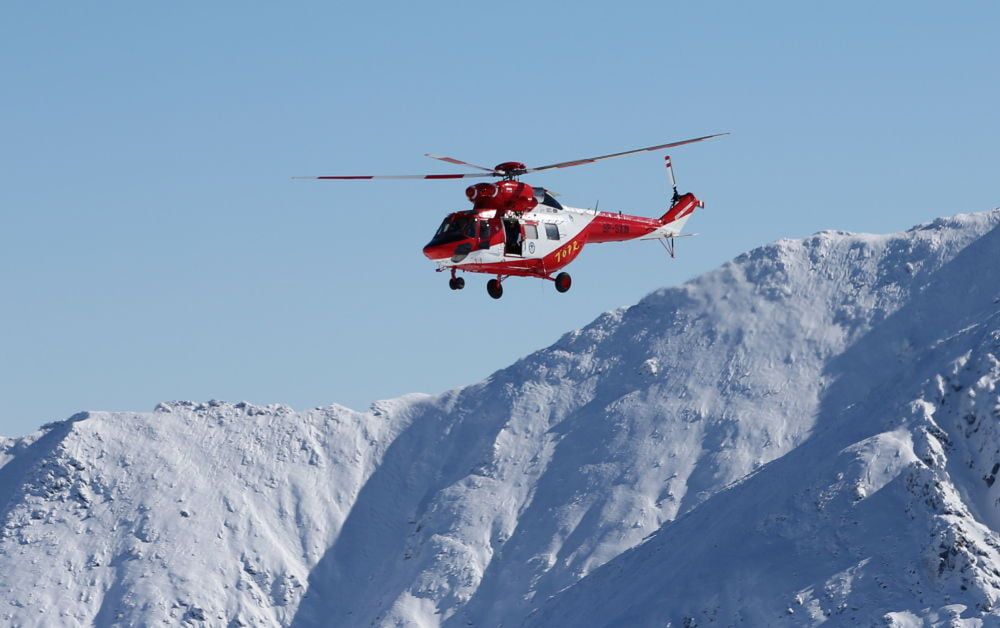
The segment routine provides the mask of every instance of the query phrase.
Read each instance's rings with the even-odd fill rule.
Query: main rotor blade
[[[610,154],[606,155],[563,162],[532,168],[527,168],[525,172],[534,172],[558,168],[562,168],[592,163],[602,160],[620,157],[640,152],[660,150],[702,141],[730,134],[727,132],[678,141],[664,144],[647,147]]]
[[[402,175],[362,175],[330,176],[301,176],[291,177],[295,179],[322,180],[362,180],[385,179],[427,179],[431,180],[444,179],[452,179],[497,176],[491,171],[487,173],[469,173],[447,174]]]
[[[489,168],[474,164],[446,156],[429,153],[426,153],[425,156],[434,159],[457,165],[466,166],[492,173],[494,172],[494,168]]]

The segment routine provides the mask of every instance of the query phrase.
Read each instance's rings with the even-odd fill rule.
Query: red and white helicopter
[[[519,162],[505,162],[489,168],[445,156],[430,154],[426,156],[453,164],[477,169],[482,172],[452,174],[331,176],[295,177],[300,179],[333,180],[498,178],[496,183],[477,183],[466,188],[466,196],[473,205],[471,209],[448,214],[431,240],[423,249],[423,254],[436,264],[438,271],[450,271],[450,289],[463,289],[466,281],[455,273],[462,271],[496,275],[486,283],[489,295],[498,300],[503,294],[502,281],[511,276],[535,277],[552,280],[558,292],[569,291],[572,280],[568,273],[559,271],[573,261],[587,244],[636,240],[660,240],[673,257],[674,241],[693,212],[705,205],[691,193],[679,194],[669,155],[664,159],[674,193],[670,207],[660,218],[654,218],[563,206],[545,188],[532,186],[518,180],[524,174],[581,165],[641,152],[661,150],[706,140],[728,134],[721,133],[610,154],[530,168]]]

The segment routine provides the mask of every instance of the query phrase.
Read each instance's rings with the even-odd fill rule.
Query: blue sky
[[[463,3],[103,3],[7,3],[0,21],[0,282],[0,434],[19,435],[83,409],[151,409],[158,400],[212,398],[286,403],[298,408],[337,402],[356,407],[411,391],[439,392],[480,379],[614,307],[629,305],[653,289],[682,282],[762,243],[828,228],[885,233],[942,215],[1000,206],[997,186],[1000,88],[1000,9],[996,3],[506,3],[500,6]],[[508,160],[549,163],[720,131],[733,136],[672,152],[682,190],[695,191],[709,206],[688,223],[701,236],[681,241],[679,259],[669,261],[656,243],[593,246],[572,265],[573,290],[560,296],[547,282],[511,279],[500,302],[487,298],[484,277],[469,276],[466,290],[453,293],[419,252],[445,213],[466,207],[463,182],[326,183],[290,181],[292,175],[447,172],[456,170],[421,156],[434,151],[489,165]],[[556,190],[567,203],[659,216],[669,195],[659,155],[642,155],[525,179]]]

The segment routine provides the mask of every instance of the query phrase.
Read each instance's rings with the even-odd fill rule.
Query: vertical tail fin
[[[663,226],[656,231],[665,235],[659,237],[668,237],[679,234],[687,220],[696,208],[705,206],[692,193],[679,194],[670,156],[668,154],[665,158],[665,164],[673,192],[670,209],[659,219]]]
[[[670,209],[659,219],[662,227],[656,231],[676,235],[680,233],[689,217],[694,213],[695,209],[704,207],[703,202],[698,199],[691,193],[687,193],[675,196]]]

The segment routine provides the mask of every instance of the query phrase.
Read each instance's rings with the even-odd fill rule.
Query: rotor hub
[[[515,177],[525,173],[527,169],[526,165],[520,162],[510,161],[501,163],[495,166],[494,171],[500,175],[509,178]]]

